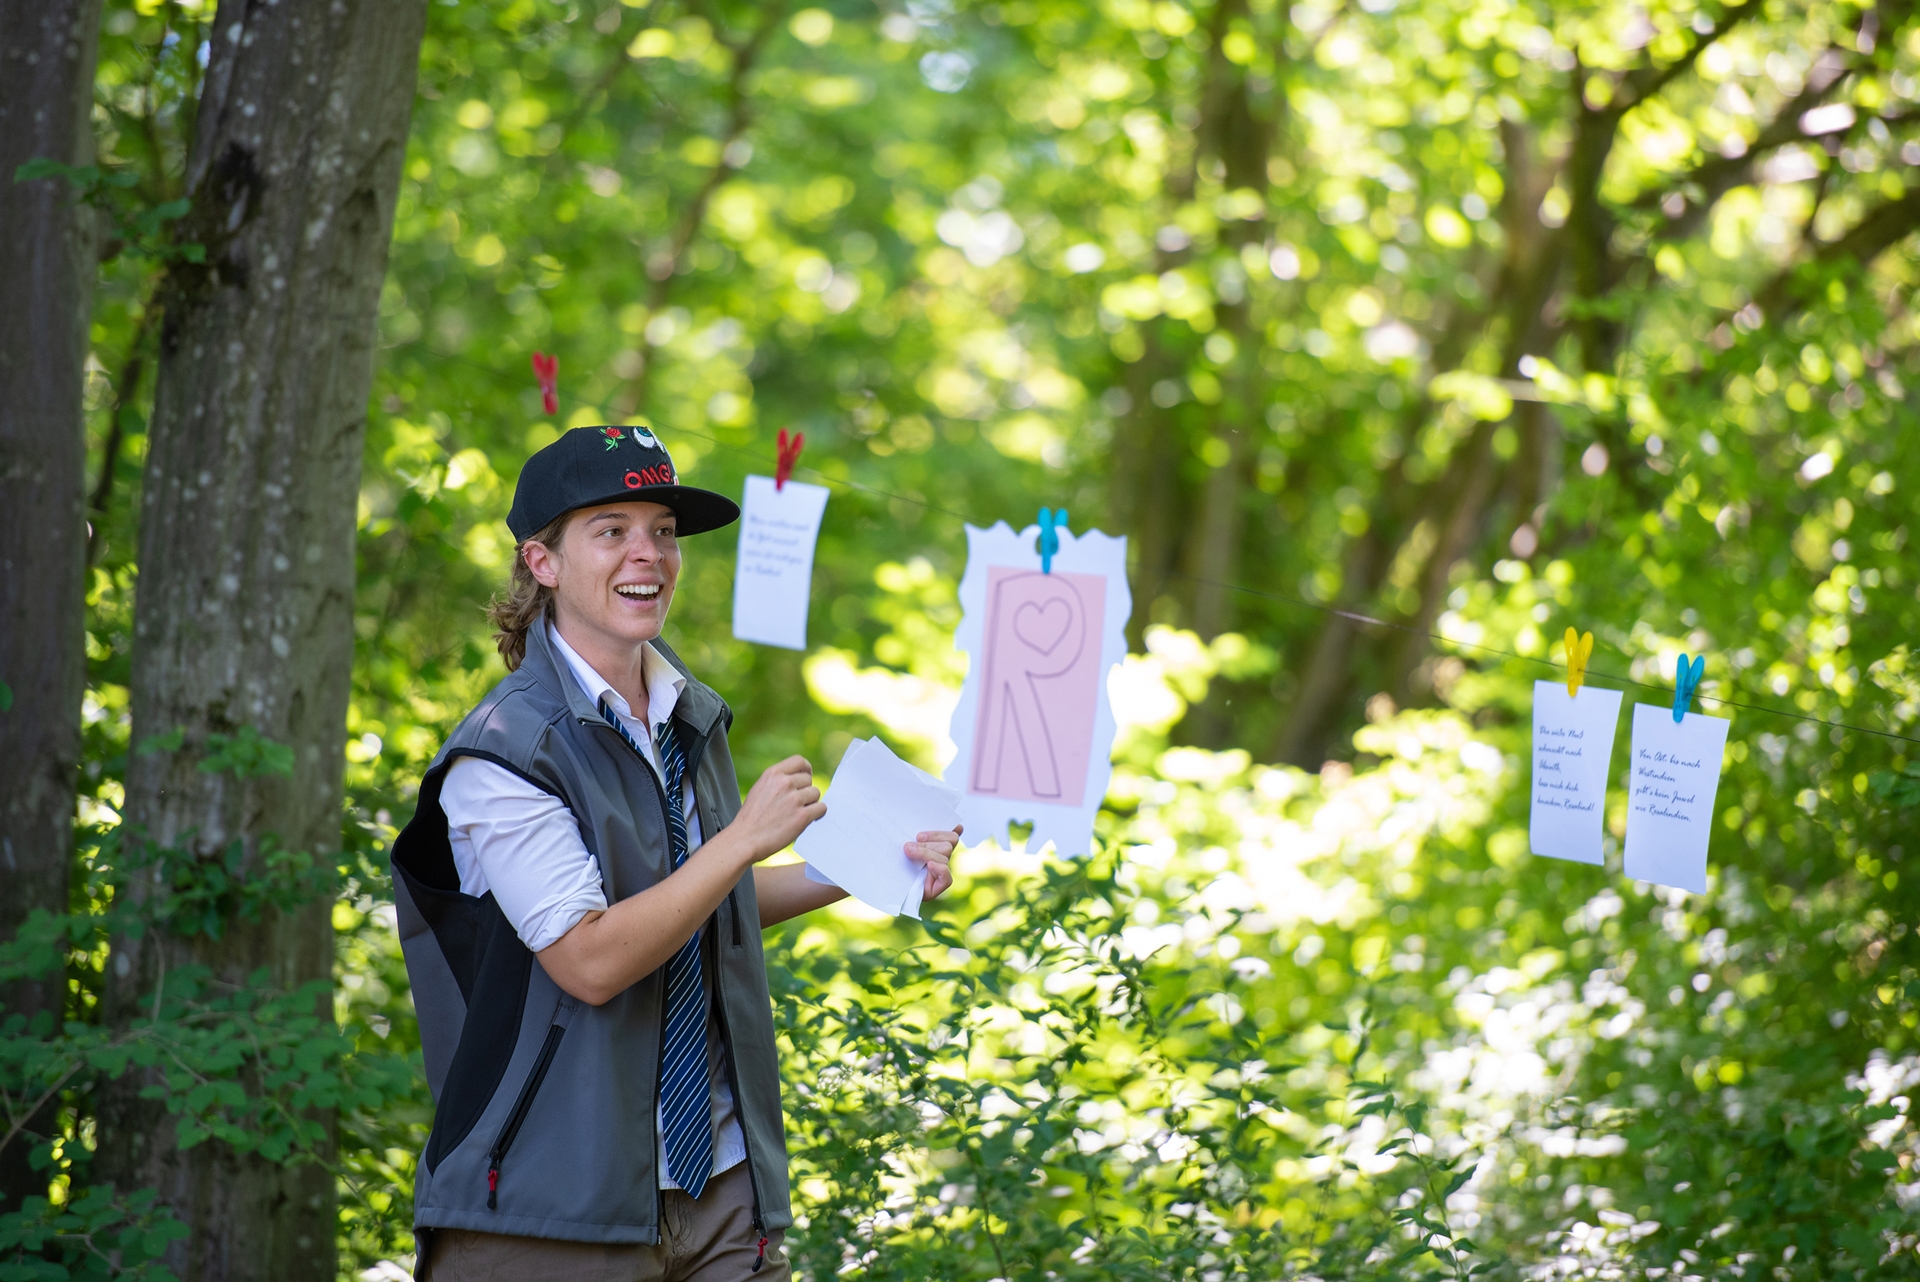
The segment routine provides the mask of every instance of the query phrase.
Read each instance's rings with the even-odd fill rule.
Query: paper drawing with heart
[[[1104,614],[1107,581],[1100,576],[1060,572],[1045,574],[996,565],[989,576],[984,662],[970,791],[1001,797],[1081,805],[1102,673],[1099,651],[1087,645],[1090,619],[1097,627]]]
[[[1112,775],[1111,751],[1117,727],[1107,688],[1108,676],[1127,656],[1125,626],[1133,606],[1126,575],[1126,540],[1093,529],[1075,534],[1062,520],[1049,526],[1056,539],[1047,573],[1040,552],[1042,529],[1036,524],[1017,530],[1001,521],[988,528],[967,525],[967,565],[958,590],[962,613],[954,644],[969,657],[967,676],[949,725],[955,754],[945,764],[946,781],[961,790],[960,812],[970,842],[989,840],[1035,852],[1050,845],[1061,856],[1087,855],[1094,847],[1093,826]]]

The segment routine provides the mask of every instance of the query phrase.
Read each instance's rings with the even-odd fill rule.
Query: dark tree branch
[[[1755,301],[1763,312],[1771,312],[1802,295],[1813,273],[1808,269],[1838,265],[1851,261],[1864,268],[1880,255],[1920,227],[1920,187],[1909,187],[1901,197],[1884,202],[1871,211],[1846,233],[1774,277],[1756,296]]]
[[[1786,104],[1739,157],[1716,156],[1633,198],[1628,207],[1646,211],[1660,208],[1663,201],[1676,192],[1685,195],[1690,187],[1702,192],[1700,199],[1688,198],[1688,210],[1680,217],[1671,219],[1657,234],[1664,239],[1679,239],[1694,232],[1721,195],[1752,180],[1757,166],[1766,155],[1786,145],[1807,140],[1797,123],[1806,111],[1826,100],[1837,80],[1819,89],[1809,87]]]
[[[1725,12],[1712,30],[1700,36],[1681,57],[1671,63],[1658,67],[1647,65],[1628,73],[1620,86],[1630,92],[1630,98],[1623,102],[1618,94],[1609,108],[1621,114],[1656,94],[1692,67],[1707,48],[1722,39],[1735,27],[1764,9],[1763,0],[1746,0]]]
[[[752,121],[752,101],[745,85],[767,40],[778,28],[785,11],[785,3],[772,3],[764,10],[761,21],[746,40],[736,45],[716,36],[734,55],[728,83],[728,116],[719,158],[703,180],[674,228],[667,251],[646,264],[651,284],[644,304],[649,318],[664,308],[671,296],[673,277],[684,269],[686,257],[703,224],[706,210],[718,188],[730,177],[735,165],[730,157],[736,143],[743,138]],[[616,400],[616,416],[622,418],[644,410],[654,361],[643,358],[639,369]]]

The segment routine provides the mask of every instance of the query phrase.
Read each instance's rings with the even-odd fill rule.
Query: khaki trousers
[[[752,1228],[752,1189],[747,1163],[743,1161],[710,1180],[698,1202],[679,1190],[665,1190],[661,1242],[656,1245],[587,1243],[443,1228],[433,1231],[429,1257],[416,1265],[418,1282],[788,1282],[790,1274],[782,1246],[783,1232],[771,1231],[763,1265],[753,1273],[760,1235]]]

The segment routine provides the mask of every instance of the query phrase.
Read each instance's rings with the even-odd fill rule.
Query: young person
[[[724,527],[739,516],[731,499],[682,484],[667,451],[645,427],[574,428],[526,462],[507,522],[518,543],[510,590],[492,611],[508,674],[460,724],[423,776],[416,811],[392,853],[399,922],[436,1112],[416,1176],[417,1277],[434,1282],[644,1282],[786,1279],[782,1233],[791,1223],[776,1044],[759,930],[843,897],[839,889],[807,880],[802,864],[757,868],[826,811],[806,760],[795,755],[767,769],[742,801],[726,741],[733,713],[660,639],[682,564],[678,538]],[[957,830],[920,832],[903,849],[927,866],[927,899],[948,888]]]

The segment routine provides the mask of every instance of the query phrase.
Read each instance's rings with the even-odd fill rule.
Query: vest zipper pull
[[[766,1249],[769,1241],[768,1237],[763,1235],[758,1240],[758,1253],[755,1261],[751,1267],[751,1272],[757,1273],[764,1263]]]
[[[489,1210],[497,1210],[497,1190],[499,1175],[499,1167],[496,1161],[489,1166],[487,1175],[488,1191],[487,1205]]]

